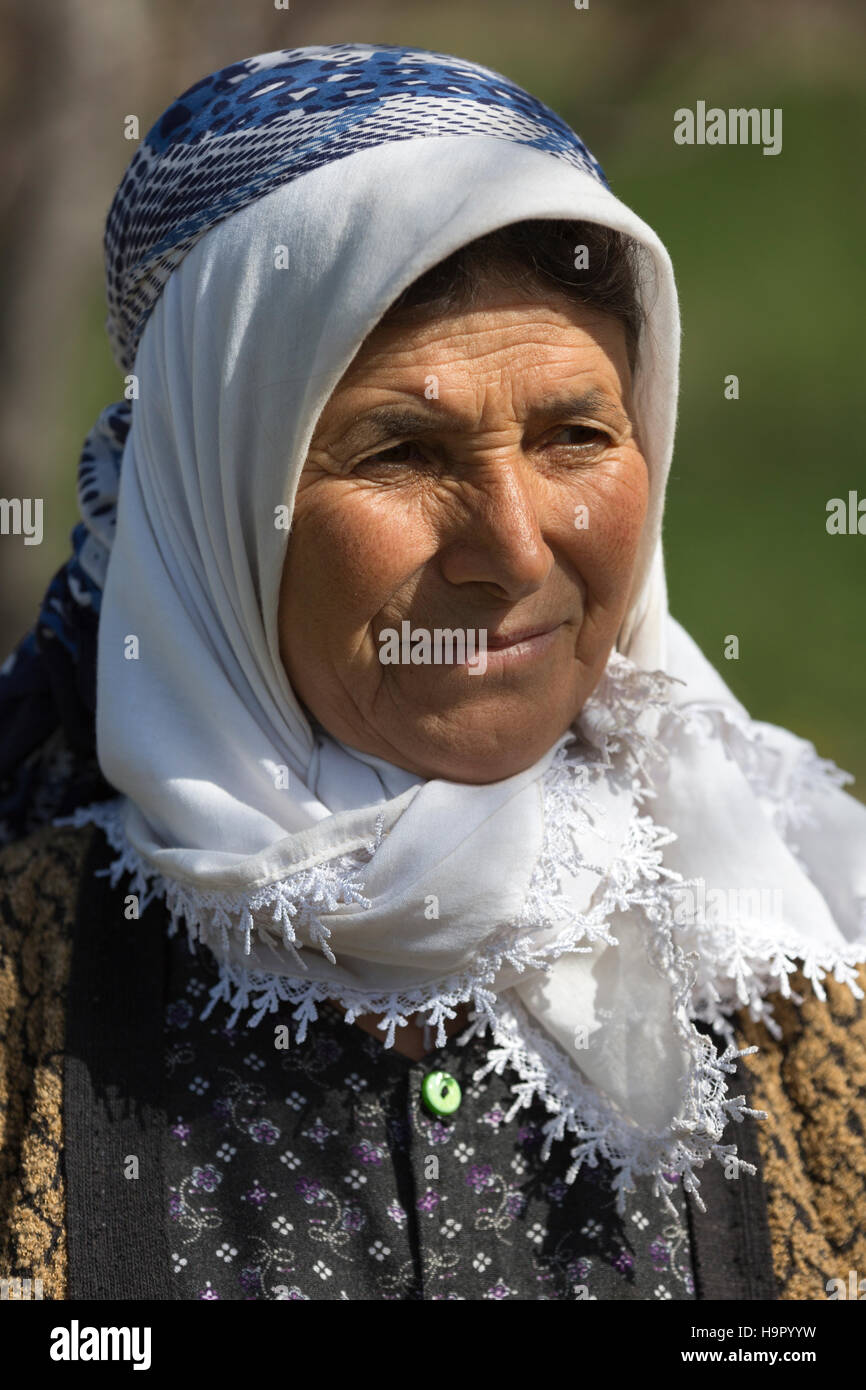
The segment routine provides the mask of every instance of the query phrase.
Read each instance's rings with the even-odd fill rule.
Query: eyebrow
[[[467,427],[464,418],[442,406],[427,406],[420,401],[416,404],[385,403],[367,410],[340,438],[340,443],[348,449],[355,450],[384,437],[403,435],[417,437]],[[549,399],[529,410],[528,418],[535,422],[551,422],[573,415],[594,415],[622,428],[629,423],[627,415],[606,392],[593,387],[583,392]]]

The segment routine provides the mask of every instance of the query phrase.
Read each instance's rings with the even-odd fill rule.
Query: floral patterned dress
[[[622,1217],[617,1214],[608,1169],[586,1169],[570,1187],[565,1183],[571,1144],[555,1141],[546,1162],[540,1156],[545,1108],[538,1101],[506,1123],[514,1077],[492,1073],[476,1083],[472,1075],[487,1059],[487,1043],[477,1036],[461,1047],[454,1036],[418,1063],[384,1046],[327,1004],[302,1045],[295,1042],[289,1015],[266,1017],[257,1028],[228,1029],[216,1010],[206,1022],[199,1017],[217,974],[209,952],[178,937],[170,942],[165,1041],[166,1096],[169,1119],[163,1153],[171,1258],[169,1298],[217,1300],[528,1300],[693,1299],[695,1295],[685,1198],[675,1186],[676,1220],[652,1193],[650,1179],[640,1179]],[[421,1099],[422,1081],[434,1069],[452,1073],[462,1087],[462,1105],[446,1120],[430,1114]]]

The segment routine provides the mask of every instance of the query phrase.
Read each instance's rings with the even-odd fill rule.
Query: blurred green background
[[[677,276],[684,330],[679,430],[668,497],[665,538],[671,608],[755,717],[789,726],[854,775],[862,798],[866,781],[866,536],[827,535],[826,501],[866,487],[862,447],[866,220],[862,160],[866,105],[866,8],[843,0],[812,3],[592,0],[584,11],[565,1],[347,4],[293,0],[288,12],[265,3],[82,0],[42,12],[12,0],[0,18],[0,113],[6,138],[0,209],[4,280],[0,306],[0,496],[45,496],[45,543],[25,548],[19,538],[0,538],[0,658],[32,621],[41,591],[66,554],[68,532],[75,519],[75,470],[81,442],[102,407],[122,394],[104,334],[101,240],[105,211],[135,146],[122,138],[124,117],[137,112],[142,135],[178,92],[224,63],[274,48],[348,41],[412,44],[481,61],[524,85],[570,121],[599,159],[616,193],[653,226],[669,249]],[[759,146],[678,146],[673,142],[674,112],[702,100],[709,106],[783,108],[783,152],[765,157]],[[727,634],[739,636],[739,661],[722,656]],[[724,377],[739,377],[740,399],[724,399]]]

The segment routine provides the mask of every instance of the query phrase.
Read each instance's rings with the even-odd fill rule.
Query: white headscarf
[[[652,1174],[663,1197],[673,1171],[696,1191],[695,1170],[711,1156],[731,1161],[723,1130],[744,1108],[726,1089],[737,1053],[729,1016],[744,1005],[770,1020],[764,1000],[801,964],[819,994],[827,970],[857,989],[853,964],[865,959],[866,810],[840,790],[841,775],[792,734],[752,722],[668,611],[659,533],[678,402],[679,317],[671,261],[655,233],[594,178],[536,148],[486,136],[403,140],[357,152],[285,184],[209,230],[170,276],[143,333],[134,369],[140,386],[123,461],[118,520],[100,617],[97,722],[100,767],[122,797],[69,818],[102,825],[118,853],[111,873],[131,872],[133,892],[161,896],[222,963],[215,997],[258,1024],[296,1019],[301,1043],[322,999],[332,996],[356,1014],[382,1013],[385,1046],[416,1012],[438,1028],[466,1000],[491,1043],[487,1069],[512,1070],[516,1110],[541,1095],[550,1113],[546,1143],[569,1136],[574,1146],[570,1182],[583,1162],[611,1161],[620,1197],[638,1172]],[[530,218],[588,219],[628,233],[643,247],[640,292],[645,312],[632,398],[650,476],[650,499],[627,620],[606,674],[574,726],[533,768],[489,786],[423,780],[313,730],[279,660],[277,601],[288,535],[273,522],[281,504],[290,509],[318,415],[367,335],[403,288],[460,246],[501,226]],[[728,1043],[721,1056],[692,1020],[712,1021]]]

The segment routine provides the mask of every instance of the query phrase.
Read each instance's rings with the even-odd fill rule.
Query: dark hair
[[[619,320],[625,328],[629,362],[633,371],[639,334],[645,317],[637,292],[641,247],[631,238],[611,228],[590,222],[538,219],[509,224],[463,246],[411,283],[388,309],[381,322],[417,315],[421,310],[437,314],[473,307],[484,285],[493,284],[537,297],[538,292],[553,289],[585,306],[595,308]],[[587,268],[575,268],[576,249],[586,247]]]

